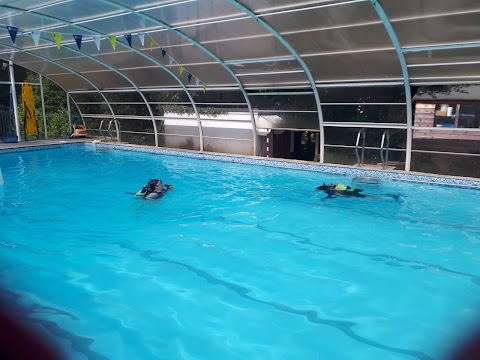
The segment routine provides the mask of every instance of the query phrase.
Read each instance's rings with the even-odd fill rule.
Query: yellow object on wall
[[[22,84],[22,104],[24,117],[24,121],[25,135],[36,135],[38,138],[38,127],[35,114],[35,110],[33,92],[31,84]]]

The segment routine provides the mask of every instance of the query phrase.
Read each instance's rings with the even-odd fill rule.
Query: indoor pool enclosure
[[[362,358],[375,359],[446,358],[478,323],[478,190],[480,186],[480,3],[475,0],[72,0],[0,1],[0,185],[3,300],[13,304],[19,319],[31,323],[74,359],[213,359]],[[131,197],[156,176],[174,188],[156,202]],[[449,320],[460,329],[456,334],[445,327]],[[155,305],[148,297],[163,298]]]

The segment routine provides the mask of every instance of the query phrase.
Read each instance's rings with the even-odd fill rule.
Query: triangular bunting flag
[[[180,66],[179,71],[180,76],[182,76],[182,75],[184,71],[184,70],[183,66]]]
[[[155,42],[153,38],[150,38],[150,41],[149,46],[151,50],[155,45]]]
[[[36,47],[38,47],[40,38],[40,31],[36,30],[32,30],[32,33],[31,31],[33,41]]]
[[[11,37],[13,43],[15,44],[16,38],[18,32],[18,28],[16,27],[10,26],[6,26]]]
[[[201,81],[197,78],[195,78],[196,87],[197,86],[199,86],[200,82]]]
[[[170,56],[170,54],[168,58],[169,64],[170,65],[172,65],[174,61],[173,57]]]
[[[99,52],[100,50],[100,44],[101,36],[99,35],[94,35],[93,38],[95,44],[98,50]]]
[[[161,50],[162,54],[162,58],[164,58],[166,54],[166,50],[162,48]]]
[[[132,35],[130,34],[126,34],[124,35],[130,47],[132,47]]]
[[[73,35],[74,38],[77,44],[79,50],[81,50],[82,40],[83,36],[81,35]]]
[[[143,33],[138,33],[139,38],[142,45],[143,46],[144,46],[145,40],[145,33],[141,32]]]
[[[57,49],[61,49],[60,48],[62,37],[63,36],[62,33],[59,33],[56,32],[52,33],[52,35],[56,44],[57,48]]]
[[[108,36],[108,37],[114,51],[116,48],[116,36],[114,35],[110,35],[112,36]]]
[[[188,82],[190,82],[192,77],[192,75],[189,71],[187,76],[188,78]]]
[[[207,84],[205,83],[203,83],[203,90],[205,94],[207,88]]]

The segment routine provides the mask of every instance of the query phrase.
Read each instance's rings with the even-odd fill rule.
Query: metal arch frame
[[[236,75],[224,61],[198,41],[166,23],[148,15],[138,12],[133,9],[110,0],[98,0],[98,1],[115,7],[122,10],[127,11],[167,29],[172,31],[184,39],[188,41],[206,53],[221,65],[233,78],[236,82],[245,99],[251,120],[253,133],[253,155],[257,155],[257,129],[254,115],[248,95],[243,85]]]
[[[277,31],[258,15],[240,3],[236,0],[225,0],[247,14],[248,16],[256,21],[272,34],[274,35],[276,39],[282,43],[288,51],[292,54],[302,67],[310,83],[310,85],[314,94],[316,104],[319,123],[320,145],[319,162],[324,163],[324,144],[325,146],[323,116],[319,93],[318,92],[315,81],[311,73],[306,64],[296,51]]]
[[[405,171],[410,171],[411,164],[412,142],[412,128],[413,124],[412,101],[409,73],[405,57],[399,41],[389,19],[378,0],[369,0],[382,21],[396,51],[401,67],[404,83],[406,101],[407,119],[407,137],[406,148]]]
[[[150,114],[151,121],[154,128],[155,138],[155,144],[158,148],[158,132],[154,115],[149,103],[142,91],[141,91],[131,79],[120,71],[101,61],[92,56],[68,46],[64,46],[64,48],[98,63],[121,76],[131,84],[140,95],[144,101]],[[118,43],[127,48],[148,59],[165,70],[168,73],[183,87],[192,103],[194,109],[199,123],[200,145],[201,150],[203,150],[203,139],[198,112],[192,98],[187,89],[180,79],[170,70],[166,68],[163,64],[157,62],[149,56],[136,49],[131,48],[120,41]],[[69,25],[80,29],[92,32],[97,33],[86,27],[77,25],[61,19],[48,15],[38,13],[34,11],[26,11],[6,5],[0,5],[1,7],[23,13],[27,13],[41,18],[45,18],[56,21],[65,25]],[[110,111],[115,118],[115,113],[109,104]],[[43,39],[49,42],[54,43],[51,40]]]
[[[159,147],[158,146],[158,135],[157,124],[151,108],[149,103],[143,94],[135,83],[129,77],[113,67],[104,62],[99,60],[92,56],[75,49],[75,48],[68,46],[63,46],[68,50],[81,55],[99,64],[116,73],[122,77],[130,83],[140,95],[145,103],[148,110],[155,134],[155,146]],[[23,14],[27,13],[37,17],[53,20],[65,25],[69,25],[83,30],[93,31],[83,26],[76,25],[67,21],[48,15],[37,13],[36,10],[31,10],[27,11],[10,6],[6,5],[0,5],[0,7],[11,10],[16,11]],[[174,74],[167,70],[182,86],[183,84]],[[113,117],[115,118],[115,113],[110,105],[108,106],[112,112]],[[49,42],[54,43],[53,41],[44,38],[44,40]],[[119,42],[122,46],[127,47],[127,45]],[[103,99],[106,99],[105,95]]]
[[[115,116],[113,110],[110,105],[108,101],[104,95],[98,87],[90,80],[81,74],[66,66],[62,64],[54,62],[53,60],[48,59],[48,58],[20,48],[12,45],[1,44],[0,47],[3,47],[13,49],[13,50],[29,54],[29,55],[37,58],[47,62],[64,69],[70,73],[77,76],[85,81],[91,85],[104,99],[113,116]],[[68,91],[64,87],[60,85],[55,81],[51,79],[47,76],[45,76],[49,79],[54,82],[68,94]],[[83,115],[76,101],[72,97],[72,100],[82,116],[83,118]],[[38,72],[34,71],[34,72],[40,74],[38,75],[44,76]]]

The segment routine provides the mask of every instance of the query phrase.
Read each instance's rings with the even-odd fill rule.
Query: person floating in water
[[[363,189],[353,188],[340,183],[336,184],[324,184],[316,188],[316,190],[324,191],[327,195],[327,197],[323,199],[332,198],[337,196],[356,197],[362,198],[369,197],[389,197],[395,199],[397,202],[401,196],[400,194],[383,194],[373,195],[362,194]]]
[[[156,199],[164,196],[169,190],[173,190],[173,186],[169,184],[164,185],[162,181],[158,179],[150,179],[146,185],[139,191],[135,195],[135,197],[140,197],[144,199]]]

